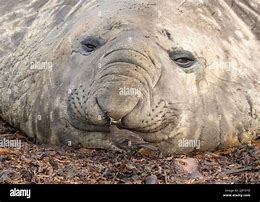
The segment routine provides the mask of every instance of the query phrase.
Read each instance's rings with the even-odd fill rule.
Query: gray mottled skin
[[[84,1],[68,0],[34,0],[8,1],[0,0],[0,116],[5,120],[31,137],[35,137],[43,143],[66,144],[70,141],[72,145],[110,149],[114,148],[109,131],[109,117],[122,120],[119,127],[135,131],[146,141],[152,143],[165,153],[187,153],[193,151],[195,147],[183,147],[179,145],[180,140],[200,140],[200,150],[213,150],[248,142],[260,135],[260,67],[259,63],[260,49],[259,0],[247,1],[215,0],[187,1],[179,0],[152,1],[140,0],[88,0]],[[190,74],[186,72],[170,59],[169,54],[174,49],[191,51],[198,61]],[[87,56],[83,51],[80,42],[88,36],[101,37],[105,44]],[[118,90],[124,87],[137,89],[142,93],[138,96],[121,95]]]

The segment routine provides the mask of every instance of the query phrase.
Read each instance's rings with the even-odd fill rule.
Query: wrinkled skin
[[[1,117],[30,136],[36,138],[42,143],[80,145],[84,147],[115,149],[108,129],[110,120],[116,120],[118,127],[133,131],[165,153],[186,153],[194,151],[195,147],[180,146],[180,140],[200,140],[199,150],[213,150],[248,142],[260,135],[260,78],[259,73],[260,37],[258,12],[260,7],[257,1],[231,3],[231,1],[176,1],[170,0],[162,1],[106,0],[77,2],[73,1],[25,1],[17,5],[13,1],[1,1],[0,14],[2,46],[0,52],[1,61],[0,68],[0,113]],[[139,90],[137,94],[122,94],[122,88]],[[49,69],[35,69],[31,66],[43,67],[44,63]],[[191,63],[188,68],[184,67],[186,63]]]

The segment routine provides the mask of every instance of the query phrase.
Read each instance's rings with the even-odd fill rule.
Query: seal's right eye
[[[94,37],[88,37],[82,41],[81,42],[82,49],[86,52],[89,53],[93,52],[95,50],[100,47],[104,44],[104,40],[100,38]]]
[[[174,51],[170,53],[170,58],[179,66],[185,69],[191,68],[196,62],[196,60],[192,53],[188,51],[184,50],[174,50]]]

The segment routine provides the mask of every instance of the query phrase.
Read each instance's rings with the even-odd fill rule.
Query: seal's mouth
[[[70,125],[74,128],[81,131],[82,132],[86,133],[86,136],[89,132],[90,134],[97,133],[106,135],[111,133],[110,126],[114,124],[117,128],[122,129],[126,131],[130,131],[138,135],[144,139],[146,141],[152,143],[158,143],[166,138],[166,140],[169,136],[171,130],[172,131],[176,124],[173,123],[173,122],[166,124],[162,126],[158,129],[148,130],[142,130],[142,128],[130,128],[122,124],[122,120],[120,119],[118,120],[108,117],[108,123],[105,125],[97,125],[83,124],[79,124],[77,121],[77,124],[72,124],[71,120],[67,120]]]
[[[77,122],[77,124],[73,123],[71,120],[67,120],[70,125],[76,129],[88,132],[109,132],[109,129],[110,125],[115,125],[120,128],[140,133],[146,134],[150,134],[158,132],[164,131],[164,129],[168,127],[171,124],[165,124],[161,126],[159,127],[161,128],[157,128],[149,130],[142,130],[142,128],[130,128],[121,124],[121,119],[119,120],[115,120],[112,118],[111,117],[109,124],[103,125],[96,125],[86,124],[81,124]]]

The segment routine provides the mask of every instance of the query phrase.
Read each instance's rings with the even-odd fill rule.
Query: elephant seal
[[[179,153],[187,153],[197,150],[202,151],[219,149],[249,142],[260,135],[260,69],[259,60],[260,50],[259,1],[204,0],[198,1],[186,0],[166,1],[146,0],[88,0],[84,1],[68,0],[38,0],[11,1],[2,2],[0,8],[1,37],[0,92],[0,114],[2,118],[29,136],[43,143],[62,145],[66,144],[94,148],[117,149],[111,140],[109,129],[111,121],[119,128],[131,131],[166,154]]]

